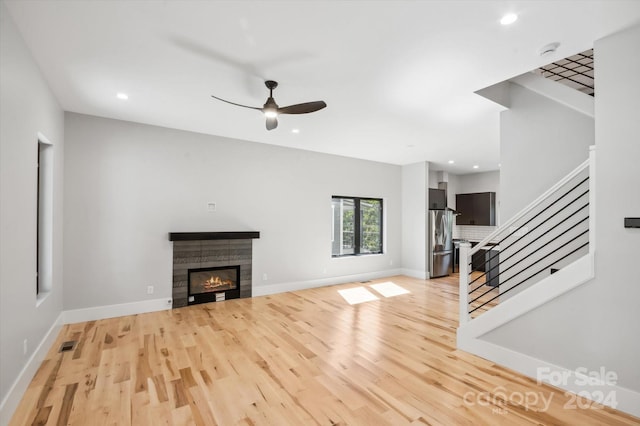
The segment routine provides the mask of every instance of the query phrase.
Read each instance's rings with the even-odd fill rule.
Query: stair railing
[[[474,247],[467,243],[460,243],[460,325],[467,322],[493,307],[587,254],[593,255],[595,247],[595,202],[595,147],[591,146],[587,160]]]

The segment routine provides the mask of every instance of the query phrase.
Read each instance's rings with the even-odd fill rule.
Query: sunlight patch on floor
[[[392,282],[382,282],[384,283],[374,284],[370,285],[371,288],[385,297],[391,297],[409,293],[411,292],[398,285]]]
[[[379,300],[376,296],[365,288],[361,286],[361,287],[350,288],[348,289],[338,290],[338,293],[351,305],[357,304],[375,300]]]
[[[351,305],[377,300],[380,300],[377,296],[362,286],[340,290],[337,291],[345,300],[345,301]],[[384,283],[372,284],[368,286],[382,296],[387,298],[409,293],[411,292],[392,282],[382,282]]]

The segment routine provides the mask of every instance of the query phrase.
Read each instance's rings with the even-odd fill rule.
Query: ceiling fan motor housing
[[[275,89],[278,85],[279,84],[275,81],[271,80],[267,80],[266,82],[265,80],[265,86],[270,90],[271,90]]]

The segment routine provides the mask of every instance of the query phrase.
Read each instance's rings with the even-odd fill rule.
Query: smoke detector
[[[556,52],[557,48],[560,46],[560,42],[555,42],[548,44],[540,48],[539,53],[540,56],[546,56]]]

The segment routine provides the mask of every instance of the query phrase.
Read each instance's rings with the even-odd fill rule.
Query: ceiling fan
[[[283,107],[278,106],[273,97],[273,91],[278,85],[277,81],[268,80],[264,82],[269,91],[269,96],[262,108],[243,105],[226,100],[212,95],[212,97],[221,101],[238,106],[258,110],[263,112],[266,118],[266,126],[267,130],[272,130],[276,128],[278,124],[277,117],[281,114],[303,114],[317,111],[326,107],[326,103],[323,101],[316,101],[291,105]]]

